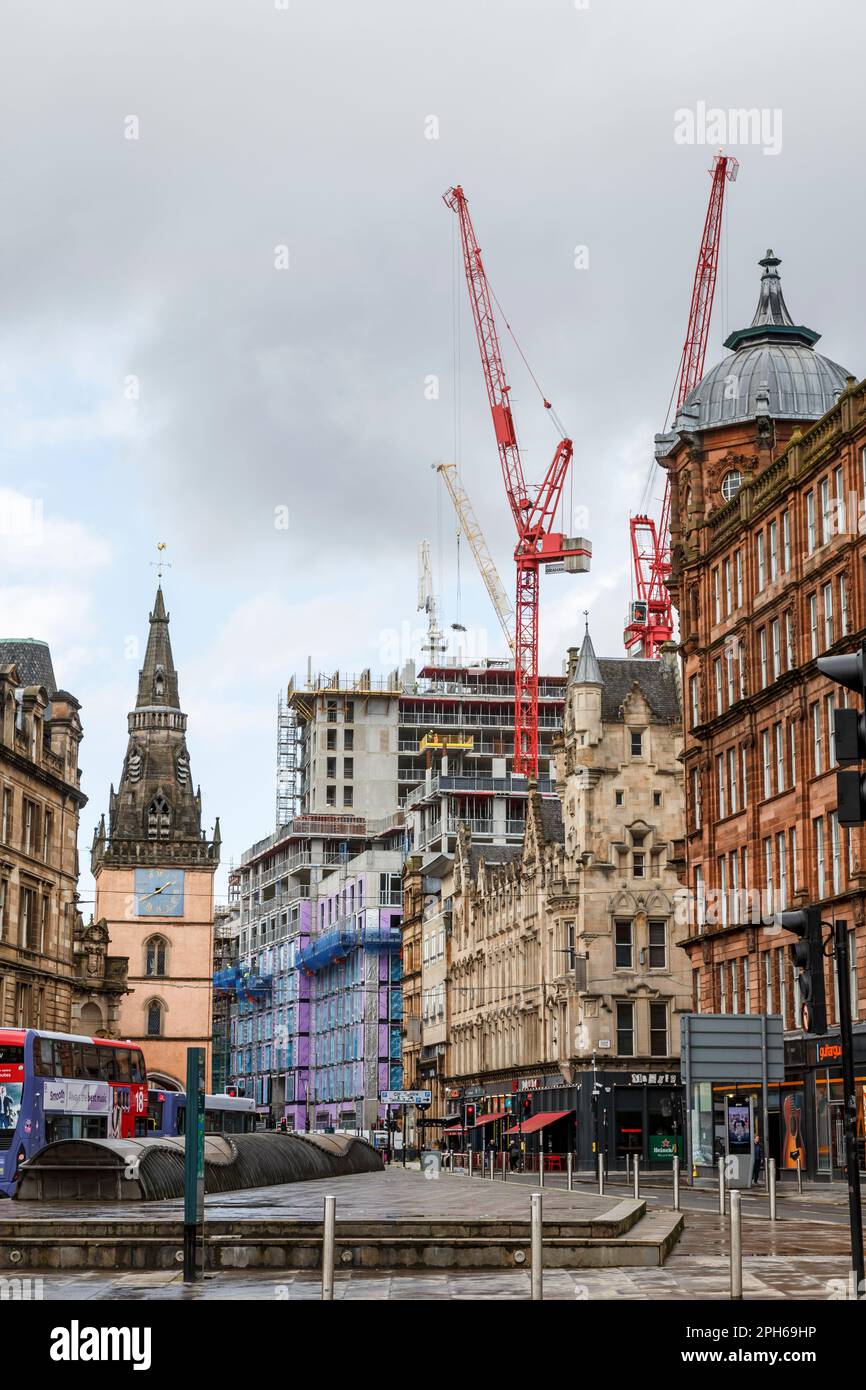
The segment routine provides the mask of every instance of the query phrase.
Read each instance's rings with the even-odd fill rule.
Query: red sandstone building
[[[863,831],[840,829],[836,812],[832,706],[841,693],[816,672],[816,657],[853,650],[866,629],[866,387],[814,349],[819,334],[792,321],[782,294],[776,256],[764,257],[758,307],[751,325],[728,336],[730,355],[708,373],[685,403],[670,434],[657,437],[657,455],[672,477],[672,593],[680,614],[684,717],[684,768],[687,814],[684,868],[693,918],[688,941],[695,1012],[781,1013],[785,1025],[786,1083],[771,1092],[767,1148],[785,1168],[799,1146],[812,1173],[838,1177],[842,1158],[834,975],[827,961],[828,1037],[816,1040],[799,1032],[799,1004],[788,935],[772,926],[773,911],[821,902],[826,919],[843,917],[853,933],[851,992],[855,1020],[866,1013],[865,857]],[[726,1087],[718,1086],[692,1098],[696,1153],[710,1162]],[[860,1134],[866,1083],[866,1026],[859,1024],[855,1046]]]

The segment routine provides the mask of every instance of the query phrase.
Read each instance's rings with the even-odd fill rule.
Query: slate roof
[[[0,666],[13,664],[17,667],[23,686],[44,686],[50,698],[57,693],[57,685],[48,644],[40,639],[20,638],[16,639],[0,639]]]
[[[490,845],[474,845],[470,846],[469,855],[470,871],[473,879],[477,879],[479,869],[482,861],[488,864],[507,864],[513,859],[522,856],[522,846]]]
[[[603,679],[589,632],[587,627],[580,650],[573,678],[575,684],[603,684]]]
[[[541,804],[541,815],[542,825],[545,841],[550,842],[564,844],[564,826],[562,814],[562,805],[558,797],[554,799],[544,799]]]
[[[640,688],[657,719],[661,722],[678,723],[681,719],[678,687],[674,671],[661,660],[645,658],[602,659],[599,663],[603,681],[602,704],[602,717],[605,722],[622,722],[621,706],[636,683]]]

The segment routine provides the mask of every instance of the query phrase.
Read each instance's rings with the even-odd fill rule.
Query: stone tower
[[[219,821],[210,840],[201,828],[201,792],[193,787],[186,737],[187,718],[181,709],[163,594],[160,585],[149,620],[149,637],[139,680],[136,706],[128,715],[129,742],[119,785],[110,789],[108,829],[103,815],[94,837],[91,862],[96,882],[96,920],[105,919],[113,943],[129,958],[129,994],[120,1007],[120,1033],[142,1043],[151,1076],[159,1086],[184,1088],[187,1046],[207,1048],[207,1076],[210,1072],[213,911],[213,877],[219,861]]]

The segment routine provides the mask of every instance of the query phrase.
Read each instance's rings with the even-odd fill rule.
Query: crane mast
[[[444,194],[445,204],[458,216],[465,274],[506,494],[518,534],[514,555],[516,567],[515,642],[515,718],[513,772],[537,778],[538,766],[538,617],[541,563],[572,573],[588,571],[592,545],[584,538],[566,536],[552,529],[572,454],[572,440],[561,438],[542,484],[530,494],[525,481],[510,402],[510,389],[503,363],[490,289],[464,191],[457,185]]]
[[[663,643],[670,640],[673,632],[672,604],[667,582],[671,570],[670,527],[671,494],[670,477],[666,472],[661,510],[658,522],[650,515],[638,514],[629,519],[635,594],[624,633],[624,645],[630,651],[639,646],[641,656],[656,658]],[[711,188],[692,289],[687,332],[680,362],[676,406],[678,412],[686,398],[702,379],[717,275],[725,183],[735,179],[739,168],[737,159],[719,154],[714,158]]]
[[[485,538],[469,498],[459,478],[455,465],[440,463],[435,466],[447,488],[463,532],[472,550],[478,569],[494,608],[511,653],[515,655],[514,625],[515,617],[513,607],[507,596],[497,569],[487,546]]]

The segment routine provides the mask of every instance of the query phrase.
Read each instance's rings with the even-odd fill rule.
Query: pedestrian
[[[509,1165],[512,1172],[517,1170],[520,1157],[520,1146],[515,1138],[509,1146]]]
[[[752,1185],[757,1185],[760,1179],[763,1165],[763,1152],[759,1137],[756,1135],[754,1145],[754,1152],[752,1178]]]

